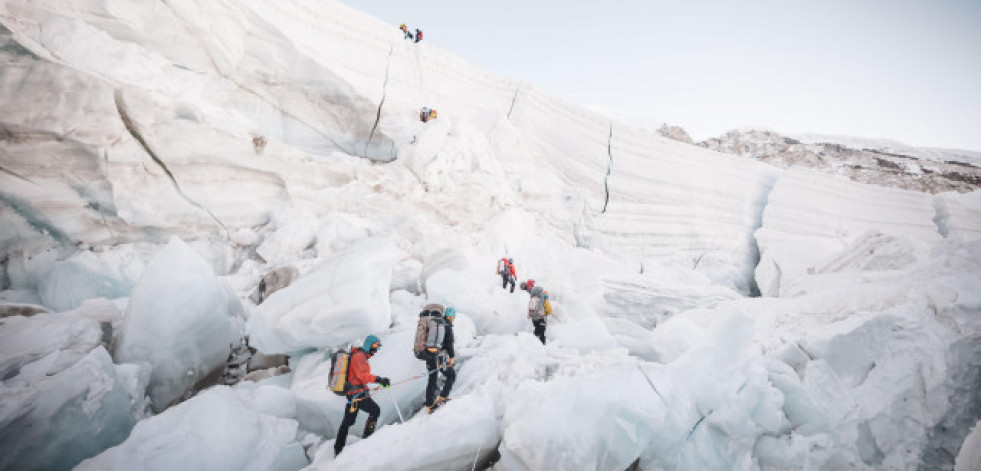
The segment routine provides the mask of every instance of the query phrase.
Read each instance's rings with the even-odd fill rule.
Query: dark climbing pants
[[[545,333],[546,329],[546,323],[545,319],[537,320],[533,319],[534,335],[539,338],[543,345],[546,343]]]
[[[352,401],[357,398],[349,395],[344,416],[341,425],[338,431],[334,446],[335,455],[340,453],[345,445],[349,427],[355,423],[359,409],[363,410],[369,414],[362,437],[367,438],[374,432],[380,411],[378,404],[369,397],[365,397],[359,401],[353,402],[353,408]]]
[[[444,368],[441,371],[445,378],[444,383],[439,395],[443,397],[449,397],[456,375],[454,368],[448,365],[440,365],[443,361],[438,359],[436,355],[431,355],[426,357],[426,363],[427,371],[431,372],[428,376],[428,382],[426,392],[426,406],[432,406],[435,400],[438,377],[440,373],[431,373],[436,370],[441,366]]]
[[[510,282],[511,289],[510,287],[510,292],[514,293],[515,285],[515,279],[509,276],[511,275],[508,274],[502,274],[502,288],[507,290],[507,286]]]

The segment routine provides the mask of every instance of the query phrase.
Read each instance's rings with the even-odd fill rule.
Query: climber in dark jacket
[[[437,353],[428,352],[425,358],[427,370],[429,372],[426,393],[426,401],[427,411],[431,413],[449,399],[449,394],[457,376],[453,367],[455,363],[454,344],[454,337],[452,324],[455,319],[456,313],[454,307],[448,306],[445,310],[443,316],[445,321],[445,332],[442,347]],[[446,379],[438,397],[436,397],[437,383],[439,372],[443,374]]]

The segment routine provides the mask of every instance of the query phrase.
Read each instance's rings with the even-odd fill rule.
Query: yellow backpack
[[[549,300],[545,298],[543,307],[544,311],[544,314],[547,316],[552,314],[552,306]]]

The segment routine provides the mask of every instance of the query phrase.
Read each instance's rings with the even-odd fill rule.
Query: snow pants
[[[345,409],[345,413],[342,422],[338,431],[334,446],[335,455],[339,454],[345,445],[349,428],[356,420],[359,410],[364,410],[369,414],[362,437],[366,438],[374,432],[378,418],[380,414],[380,406],[368,396],[355,402],[356,396],[348,396],[348,402]]]
[[[515,279],[511,277],[509,273],[502,273],[502,288],[507,290],[507,286],[510,282],[510,292],[513,293],[515,288]]]
[[[539,338],[543,345],[546,343],[545,333],[546,329],[546,319],[533,319],[532,321],[534,328],[534,335]]]
[[[445,380],[439,395],[443,397],[448,397],[455,381],[456,375],[454,368],[444,363],[436,354],[426,356],[426,366],[429,373],[437,370],[442,366],[441,372],[444,376]],[[426,406],[432,406],[435,400],[436,392],[438,387],[437,382],[439,373],[430,373],[428,376],[428,382],[426,392]]]

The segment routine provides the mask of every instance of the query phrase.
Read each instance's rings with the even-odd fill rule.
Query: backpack
[[[347,394],[349,387],[348,379],[347,379],[351,356],[350,352],[346,350],[340,350],[332,354],[331,359],[331,367],[329,375],[328,389],[338,395],[343,396]]]
[[[528,316],[535,320],[540,320],[544,318],[543,307],[543,299],[540,297],[534,296],[530,298],[528,309]]]
[[[509,273],[509,264],[506,259],[501,259],[498,263],[498,274],[505,275]]]
[[[427,353],[436,353],[441,349],[445,335],[445,322],[442,316],[444,310],[444,306],[439,304],[429,304],[424,307],[419,316],[415,340],[413,347],[413,353],[419,359],[425,359]]]

